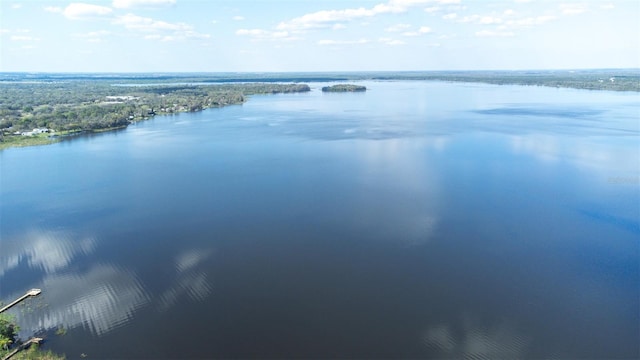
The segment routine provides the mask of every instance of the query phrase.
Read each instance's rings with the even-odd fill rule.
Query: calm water
[[[12,310],[21,324],[23,339],[35,333],[47,336],[46,347],[78,359],[83,352],[90,358],[330,357],[545,358],[637,358],[640,354],[640,254],[640,99],[637,93],[596,92],[548,88],[426,82],[364,82],[370,90],[363,94],[322,94],[317,83],[308,94],[256,96],[244,105],[156,118],[121,131],[73,139],[55,145],[1,151],[0,299],[7,301],[36,286],[44,293]],[[53,334],[60,326],[68,331],[63,337]]]

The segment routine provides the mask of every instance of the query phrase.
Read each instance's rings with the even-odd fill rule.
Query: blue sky
[[[640,68],[640,0],[583,1],[507,0],[502,1],[458,0],[352,0],[329,1],[311,0],[96,0],[76,1],[44,0],[34,1],[1,0],[0,5],[0,71],[87,72],[213,72],[327,71],[527,69],[606,68]]]

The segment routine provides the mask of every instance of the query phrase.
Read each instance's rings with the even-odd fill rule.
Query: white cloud
[[[113,0],[112,5],[115,8],[120,8],[125,9],[137,7],[150,7],[161,6],[174,5],[176,2],[176,0]]]
[[[75,34],[76,37],[85,39],[87,42],[98,43],[103,41],[105,36],[112,34],[108,31],[104,30],[99,30],[101,31],[94,31],[86,33]]]
[[[62,13],[63,9],[59,7],[53,6],[47,6],[43,8],[45,10],[43,11],[54,13]]]
[[[460,3],[460,0],[390,0],[389,3],[395,6],[398,6],[406,8],[419,5],[432,3],[445,5],[448,4],[456,4]]]
[[[409,24],[396,24],[385,29],[385,31],[390,32],[398,32],[409,28],[412,26]]]
[[[331,27],[334,23],[351,21],[356,19],[370,17],[382,13],[395,11],[382,3],[370,9],[363,8],[338,10],[325,10],[307,14],[304,15],[285,22],[281,22],[277,27],[278,30],[304,30],[318,28]]]
[[[200,39],[202,40],[211,38],[212,37],[208,34],[195,32],[196,31],[185,31],[181,33],[177,33],[172,40],[193,39]]]
[[[268,30],[258,29],[240,29],[236,31],[236,35],[240,35],[243,36],[247,35],[252,36],[260,36],[265,34],[269,32]]]
[[[557,19],[557,17],[552,15],[546,15],[542,16],[522,18],[508,21],[505,24],[510,27],[524,27],[540,25]]]
[[[463,23],[471,23],[483,25],[492,25],[499,24],[503,22],[502,18],[494,16],[486,16],[476,14],[472,15],[466,16],[456,21]]]
[[[365,39],[360,39],[358,40],[321,40],[316,43],[319,45],[351,45],[366,44],[370,42],[369,40]]]
[[[152,40],[157,40],[168,41],[190,39],[208,39],[211,35],[196,32],[191,25],[182,22],[174,23],[138,16],[130,13],[125,15],[119,16],[113,21],[114,24],[123,26],[127,29],[146,34],[143,39]]]
[[[497,17],[485,16],[484,16],[479,19],[479,24],[488,25],[494,24],[498,24],[502,23],[502,19]]]
[[[166,35],[152,34],[153,35],[148,35],[144,36],[144,39],[147,40],[156,40],[164,42],[174,41],[179,39],[178,37],[170,35]]]
[[[338,23],[338,24],[333,25],[332,28],[333,30],[337,30],[344,29],[347,27],[343,24]]]
[[[608,4],[604,4],[599,7],[602,9],[607,10],[611,10],[611,9],[615,8],[614,4],[610,3],[606,3]]]
[[[89,18],[108,15],[112,13],[112,9],[108,7],[101,6],[92,4],[80,3],[71,3],[66,7],[62,10],[62,14],[66,17],[70,19],[76,19]],[[57,8],[51,8],[47,11],[57,12]]]
[[[457,18],[457,14],[455,13],[448,13],[450,14],[446,14],[442,16],[443,19],[448,20],[452,20]]]
[[[386,45],[395,46],[400,45],[404,45],[405,43],[404,41],[390,38],[386,37],[383,37],[378,39],[379,42],[382,43]]]
[[[242,21],[246,19],[242,16],[234,16],[232,19],[235,21]]]
[[[460,11],[468,10],[466,9],[468,8],[467,6],[459,5],[449,5],[448,7],[447,5],[447,10],[451,12]]]
[[[441,8],[438,6],[431,6],[433,7],[428,7],[423,10],[428,13],[433,13],[438,12]]]
[[[20,9],[22,6],[22,4],[21,4],[15,3],[17,4],[12,4],[11,8],[14,9]]]
[[[566,15],[575,15],[583,13],[589,10],[585,4],[577,3],[568,3],[566,4],[561,4],[558,6],[561,12]]]
[[[15,41],[21,41],[28,42],[35,41],[39,41],[40,39],[35,37],[23,35],[14,35],[10,37],[10,40]]]
[[[511,37],[515,35],[513,32],[505,31],[499,31],[481,30],[483,31],[478,31],[474,34],[478,37]]]
[[[114,22],[114,24],[122,25],[126,28],[132,30],[136,30],[144,32],[152,32],[164,30],[173,31],[187,31],[192,30],[192,26],[184,23],[172,23],[139,16],[129,13],[129,14],[118,16]]]
[[[293,40],[299,40],[299,38],[293,36],[287,31],[273,31],[261,29],[240,29],[236,31],[236,35],[242,36],[246,36],[250,37],[254,40],[268,40],[272,41],[277,40],[284,40],[288,41]]]
[[[498,14],[495,12],[490,15],[481,15],[477,14],[469,15],[455,20],[460,23],[468,23],[480,25],[500,25],[495,28],[501,31],[480,31],[475,35],[480,36],[512,36],[512,33],[505,31],[506,30],[522,27],[530,27],[540,25],[557,19],[557,16],[551,15],[544,15],[532,17],[516,17],[517,12],[511,9],[507,9]]]
[[[26,34],[24,33],[28,33],[31,31],[28,29],[16,29],[12,30],[7,28],[0,28],[0,34],[17,33]]]
[[[82,35],[84,37],[95,37],[109,35],[110,33],[110,32],[105,30],[101,30],[99,31],[95,31],[87,33]]]
[[[475,14],[473,15],[469,15],[459,19],[458,22],[463,23],[473,23],[477,22],[480,18],[482,16]]]
[[[307,14],[281,23],[277,25],[277,30],[302,31],[310,29],[325,28],[331,27],[334,23],[343,22],[347,22],[359,19],[368,18],[382,14],[401,13],[405,12],[412,7],[430,3],[441,4],[457,4],[461,0],[390,0],[386,3],[382,3],[369,8],[362,7],[337,10],[323,10]]]
[[[430,28],[426,26],[422,26],[416,31],[410,31],[404,32],[400,35],[407,37],[413,37],[423,35],[431,32],[432,31],[431,28]]]

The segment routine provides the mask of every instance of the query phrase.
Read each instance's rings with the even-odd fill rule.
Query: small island
[[[325,92],[362,92],[366,91],[366,87],[364,86],[355,85],[351,84],[337,84],[337,85],[322,87],[322,91]]]

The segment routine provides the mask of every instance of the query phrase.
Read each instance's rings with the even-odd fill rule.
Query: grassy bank
[[[12,135],[4,135],[2,141],[0,141],[0,150],[12,147],[21,147],[41,145],[46,145],[54,143],[60,140],[58,138],[51,138],[49,134],[41,134],[32,136]]]

